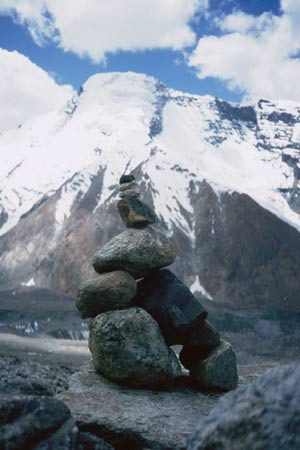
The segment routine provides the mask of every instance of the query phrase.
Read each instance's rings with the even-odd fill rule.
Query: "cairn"
[[[181,369],[178,359],[170,346],[178,344],[183,346],[179,356],[182,365],[189,370],[189,375],[200,387],[227,390],[234,389],[237,385],[236,357],[230,344],[220,339],[218,332],[207,319],[207,313],[185,284],[169,270],[164,268],[174,262],[176,254],[173,242],[153,227],[156,220],[154,211],[139,199],[140,195],[134,175],[123,175],[120,180],[119,200],[117,206],[119,214],[126,228],[124,232],[117,235],[93,256],[93,267],[100,277],[84,282],[79,289],[76,304],[83,318],[89,318],[89,348],[91,352],[95,369],[111,381],[137,387],[145,387],[160,386],[181,375]]]

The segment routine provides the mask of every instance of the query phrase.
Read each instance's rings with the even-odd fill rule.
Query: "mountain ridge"
[[[118,179],[123,172],[135,172],[145,201],[153,206],[159,219],[159,225],[166,233],[174,238],[179,249],[179,260],[174,269],[189,285],[201,290],[212,298],[229,300],[229,294],[223,294],[228,276],[228,250],[224,250],[219,233],[232,236],[236,227],[222,211],[227,209],[234,213],[230,198],[238,205],[242,214],[246,215],[249,208],[257,214],[262,208],[261,226],[275,227],[273,232],[283,247],[281,234],[290,236],[289,259],[299,261],[292,247],[298,244],[298,231],[291,231],[289,225],[299,231],[300,205],[299,195],[300,107],[297,103],[261,100],[256,107],[235,105],[210,96],[196,96],[169,89],[152,77],[131,73],[96,74],[86,82],[77,96],[70,101],[64,110],[31,120],[16,130],[4,133],[0,137],[0,150],[3,162],[0,169],[0,260],[1,264],[0,283],[4,288],[34,279],[36,285],[54,288],[73,293],[81,278],[93,275],[89,267],[92,252],[122,228],[114,209]],[[210,261],[218,237],[222,264]],[[216,274],[209,281],[203,267],[203,261],[209,262],[209,271]],[[275,218],[269,221],[269,211],[285,222],[282,231]],[[219,289],[212,288],[218,277],[223,281],[223,287]],[[249,287],[248,300],[256,295]],[[202,197],[207,196],[207,204],[203,205]],[[272,292],[270,279],[267,290]],[[293,305],[296,296],[291,294]]]

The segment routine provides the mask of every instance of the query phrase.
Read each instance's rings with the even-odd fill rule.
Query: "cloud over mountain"
[[[241,91],[244,95],[244,99],[253,101],[262,98],[300,100],[300,86],[298,81],[300,76],[300,61],[299,57],[300,43],[299,25],[300,21],[300,6],[298,0],[281,0],[282,15],[277,15],[270,13],[264,13],[257,17],[238,11],[216,18],[211,17],[219,29],[219,35],[209,35],[201,37],[196,48],[188,58],[188,63],[191,67],[195,67],[199,78],[213,77],[225,82],[229,89]]]
[[[10,52],[0,48],[0,99],[1,103],[0,116],[0,131],[17,127],[19,124],[32,117],[59,108],[66,103],[73,93],[72,87],[66,85],[62,86],[58,85],[50,75],[27,58],[16,51]]]
[[[87,56],[95,62],[104,61],[106,53],[114,53],[121,50],[137,51],[156,48],[167,48],[178,50],[194,43],[195,35],[189,24],[196,12],[205,9],[208,4],[207,0],[139,0],[110,0],[109,2],[96,0],[64,0],[62,8],[62,0],[24,0],[20,2],[16,0],[0,0],[0,12],[12,15],[15,21],[27,26],[34,40],[41,45],[48,40],[54,41],[64,50],[73,52],[81,57]]]

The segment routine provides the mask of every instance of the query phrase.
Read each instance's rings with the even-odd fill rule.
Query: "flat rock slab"
[[[209,414],[221,394],[201,393],[189,387],[187,378],[183,377],[178,381],[170,385],[168,391],[145,390],[126,388],[110,382],[96,372],[91,365],[86,365],[78,372],[73,375],[70,380],[70,390],[58,396],[67,404],[76,420],[78,427],[83,431],[91,431],[98,436],[103,438],[117,449],[141,450],[145,448],[159,450],[182,450],[186,448],[187,439],[193,431],[201,416]]]

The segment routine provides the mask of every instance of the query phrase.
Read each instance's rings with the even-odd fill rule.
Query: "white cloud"
[[[204,10],[208,7],[208,0],[62,0],[0,0],[0,11],[14,16],[15,20],[26,25],[37,43],[41,45],[44,39],[55,40],[62,49],[73,52],[80,56],[87,56],[96,62],[104,61],[107,53],[112,53],[122,50],[136,51],[154,48],[169,48],[177,50],[193,44],[195,40],[195,35],[189,24],[197,11]]]
[[[57,108],[62,107],[73,94],[73,89],[69,86],[60,86],[42,69],[33,63],[27,58],[16,51],[10,52],[0,48],[0,131],[16,127],[21,123],[30,118],[36,115],[50,111]]]
[[[260,98],[283,99],[300,101],[300,59],[294,56],[299,55],[300,45],[300,34],[299,30],[300,18],[300,2],[296,0],[281,0],[282,15],[278,16],[265,13],[258,17],[251,16],[238,11],[230,15],[224,17],[216,22],[223,33],[219,36],[205,36],[200,39],[196,48],[188,59],[189,66],[196,67],[198,78],[214,77],[224,82],[232,90],[240,90],[244,95],[244,99],[254,101]]]

